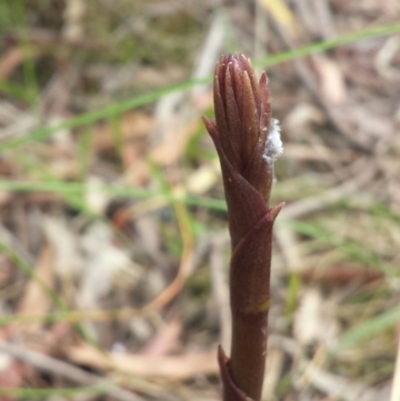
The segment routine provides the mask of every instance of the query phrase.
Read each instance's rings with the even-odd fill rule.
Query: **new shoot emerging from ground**
[[[282,154],[283,150],[278,122],[271,117],[271,106],[266,73],[257,81],[249,60],[244,55],[222,56],[216,66],[214,80],[214,102],[216,123],[204,118],[204,123],[215,144],[220,161],[228,210],[232,250],[230,269],[230,296],[232,315],[232,344],[230,360],[226,357],[222,349],[219,350],[219,360],[224,391],[224,401],[260,400],[264,375],[268,324],[267,321],[270,302],[270,271],[273,222],[284,204],[269,209],[269,200],[271,188],[274,178],[274,162]]]

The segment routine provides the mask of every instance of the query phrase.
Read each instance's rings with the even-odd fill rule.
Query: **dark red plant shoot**
[[[284,204],[269,208],[269,200],[271,188],[274,178],[274,161],[282,154],[283,149],[277,120],[271,118],[271,106],[266,74],[262,74],[258,83],[249,60],[244,55],[222,56],[216,66],[214,80],[214,103],[216,123],[204,118],[205,125],[215,144],[220,161],[228,210],[232,250],[230,269],[230,298],[232,314],[232,341],[231,356],[229,360],[220,347],[218,355],[223,385],[223,401],[259,401],[261,397],[265,366],[267,335],[268,324],[267,320],[270,303],[270,272],[273,223]]]

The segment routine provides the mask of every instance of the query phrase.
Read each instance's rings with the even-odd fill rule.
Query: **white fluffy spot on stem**
[[[278,119],[271,119],[270,128],[269,126],[269,131],[265,145],[264,155],[263,156],[269,165],[273,163],[283,154],[283,146],[280,135],[280,127]]]

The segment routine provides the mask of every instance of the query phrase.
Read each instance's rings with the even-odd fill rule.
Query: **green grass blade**
[[[52,301],[62,312],[68,312],[69,310],[68,306],[55,291],[44,283],[37,274],[34,268],[26,263],[17,253],[4,243],[0,242],[0,251],[22,271],[28,278],[36,283],[41,289]],[[75,328],[78,333],[83,339],[87,341],[94,346],[98,347],[96,340],[85,330],[81,324],[75,324]],[[14,322],[13,317],[14,316],[10,316],[9,322],[12,323]],[[26,316],[27,320],[29,321],[29,316]]]
[[[0,152],[9,149],[14,148],[20,145],[34,141],[42,140],[63,129],[71,129],[95,122],[101,119],[107,119],[122,113],[126,111],[152,102],[169,93],[187,90],[199,84],[203,84],[211,81],[211,76],[210,78],[199,80],[192,80],[136,97],[127,101],[92,112],[84,114],[53,127],[38,129],[28,136],[7,141],[0,145]],[[331,49],[339,46],[356,42],[362,40],[393,34],[400,32],[400,24],[393,24],[380,27],[376,27],[358,32],[342,36],[332,40],[316,43],[268,57],[255,63],[255,65],[264,66],[270,66],[301,57],[317,52]]]
[[[66,305],[57,294],[57,293],[45,284],[36,273],[34,268],[30,266],[21,258],[9,247],[5,243],[0,242],[0,251],[22,271],[29,279],[34,281],[42,290],[53,302],[56,305],[61,309],[66,310]]]
[[[329,50],[336,47],[357,42],[363,40],[369,39],[395,34],[400,32],[400,23],[376,27],[353,33],[345,35],[329,40],[312,44],[275,55],[270,56],[262,60],[254,62],[254,65],[259,66],[270,66],[293,60],[302,57],[318,52]]]
[[[400,308],[396,307],[377,316],[369,320],[359,324],[340,337],[338,346],[340,350],[340,348],[347,348],[356,345],[362,341],[369,339],[383,331],[389,329],[394,328],[400,320]]]
[[[188,196],[178,197],[168,193],[156,192],[140,188],[131,188],[111,186],[99,186],[96,190],[117,197],[124,197],[142,200],[157,198],[164,199],[168,201],[179,200],[191,206],[198,206],[221,211],[226,211],[227,209],[225,200],[215,199],[197,196]],[[85,184],[59,181],[53,181],[49,182],[43,181],[37,182],[15,181],[0,181],[0,190],[19,192],[45,192],[58,193],[65,196],[68,195],[70,196],[75,195],[83,196],[87,188]]]
[[[32,105],[34,104],[36,94],[24,86],[20,85],[4,80],[0,80],[0,93],[2,92],[10,96],[27,102]]]
[[[336,236],[316,224],[312,224],[293,220],[284,220],[284,223],[289,225],[295,231],[309,237],[317,239],[324,243],[329,244],[339,249],[353,259],[378,270],[383,272],[388,275],[391,275],[391,269],[384,265],[374,253],[363,248],[358,244],[349,240],[336,237]]]
[[[209,80],[203,80],[189,81],[152,92],[147,94],[141,95],[127,101],[123,102],[95,111],[83,114],[75,118],[73,118],[53,127],[42,128],[35,131],[30,135],[26,137],[16,138],[0,144],[0,152],[7,149],[11,149],[26,143],[45,139],[58,131],[66,129],[67,130],[94,123],[103,119],[108,119],[127,111],[147,104],[152,102],[169,93],[177,91],[183,91],[191,88],[197,84],[210,81]]]

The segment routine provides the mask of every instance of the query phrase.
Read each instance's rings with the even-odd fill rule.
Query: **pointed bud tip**
[[[265,87],[268,83],[268,78],[266,73],[265,71],[261,74],[259,82],[260,86],[263,85],[265,85]]]
[[[217,128],[216,123],[208,119],[207,117],[203,116],[202,115],[202,120],[206,128],[206,129],[213,139],[214,139],[218,136],[218,132]]]
[[[221,345],[218,345],[218,361],[220,365],[226,364],[228,361],[228,359]]]
[[[271,221],[274,222],[280,212],[285,205],[285,202],[282,202],[280,203],[271,209],[269,210]]]

